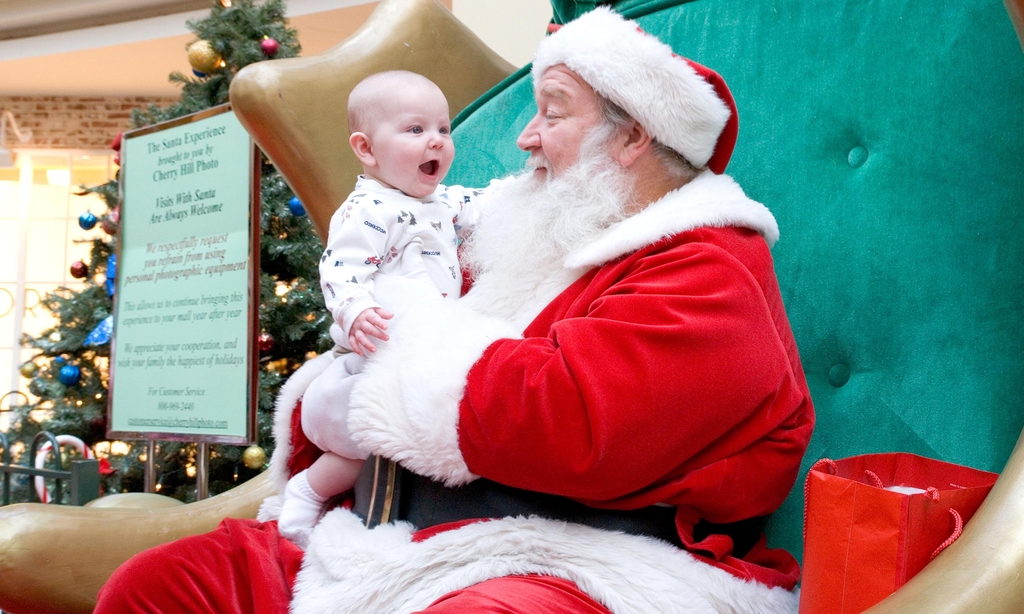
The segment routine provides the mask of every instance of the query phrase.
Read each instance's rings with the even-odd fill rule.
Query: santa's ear
[[[639,122],[632,120],[627,128],[623,130],[615,141],[618,150],[613,155],[624,168],[628,168],[650,148],[652,139],[648,132]]]
[[[353,132],[350,137],[349,142],[352,149],[360,163],[366,166],[375,166],[376,162],[370,141],[366,134],[359,132]]]

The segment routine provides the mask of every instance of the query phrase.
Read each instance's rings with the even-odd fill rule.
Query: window
[[[79,290],[85,283],[70,276],[70,265],[77,260],[89,261],[90,243],[77,243],[105,233],[98,224],[89,232],[79,227],[78,217],[89,209],[98,216],[107,210],[101,198],[95,195],[78,196],[79,185],[98,186],[113,178],[116,170],[111,151],[19,150],[15,168],[0,168],[0,394],[18,389],[27,395],[27,380],[20,376],[19,366],[37,351],[19,347],[22,334],[36,335],[55,324],[54,319],[40,303],[43,296],[61,286]],[[0,412],[0,431],[8,429],[6,412]]]

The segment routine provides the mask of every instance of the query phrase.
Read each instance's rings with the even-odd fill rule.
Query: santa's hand
[[[381,308],[374,307],[363,310],[355,319],[350,329],[348,341],[352,350],[361,356],[366,356],[366,352],[374,353],[377,349],[371,339],[372,337],[386,342],[390,338],[386,332],[388,325],[386,321],[394,317],[392,313]]]

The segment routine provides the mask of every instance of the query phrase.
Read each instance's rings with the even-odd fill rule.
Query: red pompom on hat
[[[712,70],[675,54],[669,46],[642,31],[635,22],[627,20],[607,7],[598,7],[556,30],[539,44],[532,70],[535,85],[547,69],[562,63],[578,75],[598,93],[619,106],[642,125],[654,139],[676,151],[697,168],[707,167],[718,175],[724,172],[734,148],[738,132],[738,117],[734,100],[723,78]]]

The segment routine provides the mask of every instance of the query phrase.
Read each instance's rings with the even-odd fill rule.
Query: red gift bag
[[[845,614],[862,612],[888,596],[916,574],[933,558],[958,537],[964,523],[972,517],[997,479],[997,474],[905,453],[889,453],[858,456],[836,461],[819,460],[809,472],[805,488],[805,531],[803,570],[800,599],[800,614]]]

